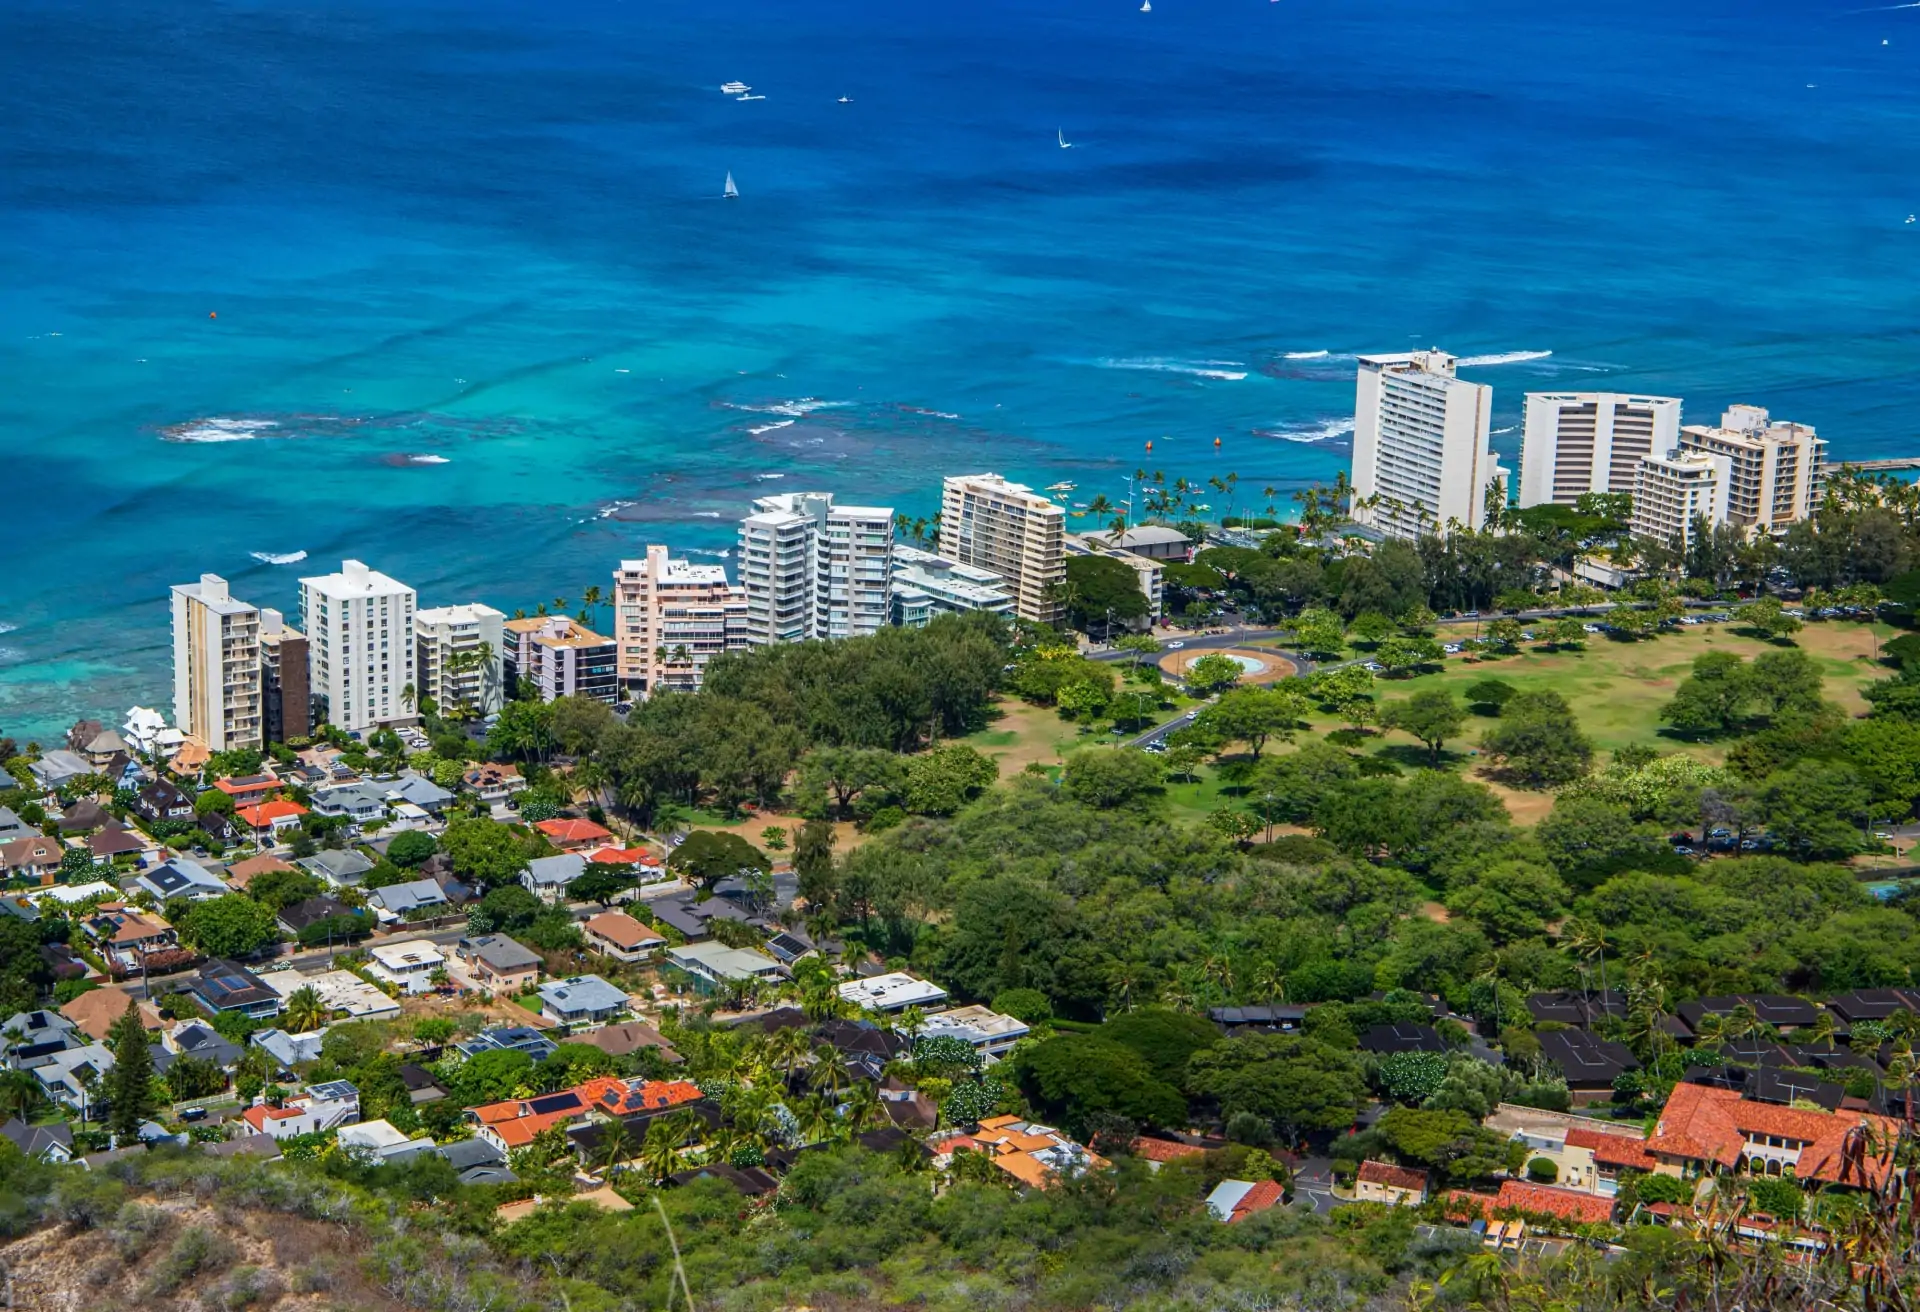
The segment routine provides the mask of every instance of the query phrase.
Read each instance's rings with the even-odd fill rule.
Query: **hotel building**
[[[740,588],[746,600],[745,640],[753,645],[814,639],[835,639],[871,635],[888,622],[893,556],[893,509],[836,505],[831,493],[795,493],[756,499],[753,513],[741,521],[738,545]]]
[[[264,746],[261,681],[260,614],[254,606],[231,597],[226,579],[206,573],[195,583],[173,586],[171,596],[175,720],[178,728],[213,751]]]
[[[1762,532],[1809,518],[1823,494],[1825,444],[1808,425],[1771,420],[1766,408],[1738,404],[1726,410],[1718,427],[1686,426],[1679,431],[1680,448],[1728,458],[1730,467],[1726,514],[1728,522]]]
[[[1426,533],[1444,534],[1455,523],[1472,530],[1485,527],[1489,485],[1500,483],[1499,503],[1504,505],[1506,473],[1489,447],[1491,387],[1457,378],[1456,357],[1436,350],[1360,357],[1357,386],[1353,470],[1352,520],[1390,536],[1410,538]]]
[[[1631,533],[1688,551],[1698,525],[1716,526],[1727,522],[1731,462],[1727,457],[1682,450],[1668,456],[1648,456],[1640,462],[1633,497]]]
[[[1633,493],[1638,482],[1641,460],[1670,452],[1679,442],[1681,402],[1676,398],[1588,392],[1584,393],[1526,393],[1518,506],[1525,507],[1546,504],[1573,506],[1581,496],[1592,493]]]
[[[339,573],[300,579],[301,616],[308,643],[310,691],[325,700],[327,720],[350,733],[364,733],[385,724],[414,718],[416,709],[403,701],[402,692],[416,677],[413,622],[417,596],[412,588],[356,560],[345,560]]]
[[[506,620],[503,625],[503,673],[509,681],[525,679],[533,684],[541,701],[551,702],[562,696],[586,697],[612,704],[619,701],[618,658],[615,640],[598,634],[565,615]]]
[[[729,585],[723,567],[670,558],[667,546],[649,545],[644,559],[624,560],[614,574],[615,637],[618,645],[618,682],[623,689],[643,696],[662,689],[691,692],[701,689],[707,664],[719,653],[747,646],[748,601],[744,592]]]
[[[1014,599],[1015,614],[1034,622],[1051,624],[1059,621],[1063,608],[1055,590],[1064,578],[1064,510],[1045,495],[992,473],[948,477],[944,480],[939,537],[940,555],[958,564],[988,571],[1004,580]]]
[[[418,697],[431,698],[442,714],[462,713],[483,718],[500,710],[504,700],[502,672],[505,616],[501,611],[478,602],[419,610],[414,615],[414,630],[417,665],[416,689]]]

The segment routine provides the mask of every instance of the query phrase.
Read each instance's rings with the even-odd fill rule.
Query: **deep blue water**
[[[1497,429],[1511,429],[1528,387],[1600,387],[1680,393],[1692,418],[1747,400],[1819,427],[1839,457],[1913,452],[1920,223],[1920,12],[1709,0],[1599,5],[1273,0],[987,0],[940,4],[734,0],[232,3],[227,0],[11,0],[0,8],[0,450],[9,523],[0,550],[0,732],[45,736],[78,715],[167,702],[166,586],[213,570],[256,603],[292,608],[295,578],[353,554],[416,585],[428,605],[479,597],[509,609],[579,592],[649,540],[716,553],[755,492],[817,486],[926,515],[941,473],[982,468],[1117,496],[1135,466],[1287,494],[1344,466],[1354,352],[1436,344],[1467,357],[1552,354],[1468,371],[1496,385]],[[716,89],[737,77],[768,98],[739,104]],[[268,566],[250,555],[299,552],[304,565]],[[729,169],[743,197],[717,199]]]

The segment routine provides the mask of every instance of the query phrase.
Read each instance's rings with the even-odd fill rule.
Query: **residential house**
[[[1576,1102],[1589,1102],[1611,1098],[1616,1080],[1623,1074],[1640,1069],[1640,1063],[1624,1044],[1599,1038],[1588,1029],[1544,1030],[1536,1034],[1543,1058],[1560,1069]]]
[[[1662,1174],[1689,1176],[1745,1169],[1748,1173],[1878,1189],[1889,1179],[1903,1128],[1897,1120],[1861,1111],[1828,1111],[1758,1102],[1735,1090],[1685,1082],[1675,1085],[1644,1148]]]
[[[27,1070],[44,1063],[57,1053],[84,1044],[85,1040],[70,1020],[55,1011],[35,1010],[15,1014],[0,1026],[0,1049],[4,1049],[6,1068],[14,1070]]]
[[[382,982],[393,984],[407,994],[419,994],[431,991],[434,986],[433,975],[444,970],[446,959],[436,945],[423,938],[396,943],[376,945],[370,949],[369,973]]]
[[[59,1008],[60,1014],[73,1023],[79,1033],[96,1042],[104,1042],[110,1035],[114,1024],[124,1016],[130,1005],[135,1005],[145,1031],[156,1040],[165,1025],[156,1007],[146,1001],[137,1002],[119,988],[103,987],[83,993]]]
[[[38,760],[29,763],[28,768],[34,779],[42,789],[52,792],[78,779],[95,773],[95,767],[81,755],[69,750],[58,749],[44,753]]]
[[[1272,1004],[1213,1008],[1208,1011],[1208,1017],[1228,1035],[1237,1035],[1247,1033],[1292,1033],[1301,1029],[1310,1007]]]
[[[176,932],[170,923],[158,915],[141,912],[115,902],[99,904],[94,913],[80,922],[82,930],[100,952],[110,970],[123,974],[132,974],[151,968],[156,954],[177,952],[180,948]]]
[[[58,840],[39,835],[35,835],[0,845],[0,877],[31,881],[48,880],[58,873],[66,849]]]
[[[90,965],[76,954],[73,948],[63,942],[41,944],[37,952],[56,982],[84,979],[92,971]]]
[[[149,757],[166,759],[179,750],[184,742],[185,735],[181,730],[169,727],[164,716],[153,708],[132,707],[121,729],[122,736],[132,750]]]
[[[116,904],[121,891],[113,884],[98,880],[78,884],[43,884],[29,889],[0,894],[0,912],[32,924],[41,918],[40,906],[47,903],[68,912],[84,903]]]
[[[388,788],[371,782],[354,782],[316,790],[311,795],[313,810],[319,814],[336,818],[345,818],[355,825],[362,825],[386,818]]]
[[[412,1138],[382,1118],[341,1127],[336,1134],[336,1143],[339,1149],[364,1160],[375,1161],[400,1161],[421,1153],[435,1151],[435,1146],[429,1137]]]
[[[236,812],[236,818],[251,831],[254,840],[264,846],[276,845],[287,832],[300,827],[301,818],[309,813],[306,807],[287,799],[272,799],[255,805],[239,808]]]
[[[275,1016],[282,1010],[282,997],[252,972],[232,961],[217,959],[209,962],[188,984],[186,989],[214,1013],[235,1012],[257,1018]]]
[[[272,873],[295,873],[299,868],[270,854],[260,854],[235,863],[226,870],[226,883],[236,891],[245,891],[256,876]]]
[[[1383,1203],[1390,1206],[1416,1206],[1425,1202],[1430,1184],[1428,1172],[1376,1160],[1362,1161],[1355,1179],[1354,1196],[1356,1201]]]
[[[536,1064],[557,1051],[557,1044],[540,1031],[527,1026],[510,1026],[483,1030],[471,1038],[457,1043],[454,1048],[463,1056],[470,1058],[489,1051],[516,1051],[526,1053]]]
[[[0,844],[8,843],[24,837],[32,836],[37,831],[26,825],[25,821],[11,808],[0,806]]]
[[[982,1005],[971,1005],[937,1013],[923,1024],[915,1037],[921,1039],[946,1036],[960,1039],[989,1059],[997,1059],[1009,1052],[1018,1041],[1029,1034],[1031,1027],[1016,1018],[998,1013]]]
[[[83,798],[64,808],[55,824],[63,835],[84,834],[100,829],[114,821],[111,813],[94,798]]]
[[[447,804],[454,800],[455,794],[421,775],[409,771],[401,774],[388,790],[388,801],[393,804],[407,804],[417,807],[431,817],[439,817]]]
[[[254,775],[216,779],[212,786],[232,799],[236,808],[256,804],[269,798],[283,786],[281,780],[270,771]]]
[[[208,1062],[224,1070],[231,1070],[243,1055],[243,1048],[224,1037],[204,1022],[195,1020],[179,1023],[161,1033],[161,1053],[156,1055],[156,1073],[165,1074],[165,1068],[159,1061],[161,1054],[174,1057],[188,1057]]]
[[[662,1061],[669,1065],[680,1064],[683,1060],[656,1028],[644,1022],[626,1021],[606,1025],[588,1032],[574,1035],[570,1041],[590,1044],[615,1057],[628,1056],[644,1050],[659,1052]]]
[[[1502,1182],[1497,1195],[1485,1195],[1455,1190],[1446,1195],[1446,1214],[1452,1219],[1494,1221],[1503,1213],[1518,1213],[1553,1217],[1568,1224],[1596,1224],[1611,1221],[1614,1205],[1611,1197],[1509,1179]]]
[[[527,786],[525,779],[514,766],[498,763],[486,763],[470,767],[461,778],[463,787],[491,806],[507,802],[511,797],[525,790]]]
[[[1053,1129],[1008,1116],[998,1116],[982,1120],[974,1131],[954,1133],[929,1142],[936,1152],[935,1164],[943,1169],[950,1166],[954,1152],[975,1151],[987,1154],[994,1165],[1025,1186],[1045,1188],[1057,1179],[1070,1179],[1108,1165],[1105,1159]]]
[[[1369,1027],[1360,1037],[1359,1046],[1362,1050],[1384,1055],[1401,1052],[1418,1051],[1445,1053],[1445,1046],[1434,1026],[1403,1022],[1388,1024]]]
[[[249,1042],[265,1051],[274,1061],[278,1070],[289,1070],[303,1064],[319,1060],[322,1054],[323,1031],[314,1031],[294,1035],[277,1028],[258,1031],[249,1036]]]
[[[135,855],[147,851],[147,843],[126,828],[114,822],[86,839],[87,849],[96,862],[111,862],[115,857]]]
[[[128,744],[120,734],[111,729],[100,727],[96,725],[95,733],[81,741],[72,741],[69,745],[97,769],[107,766],[116,757],[128,752]]]
[[[408,1091],[410,1104],[417,1106],[445,1099],[450,1092],[429,1072],[418,1064],[408,1062],[398,1067],[398,1075]]]
[[[73,1142],[71,1128],[64,1122],[48,1125],[33,1126],[14,1116],[0,1127],[0,1135],[13,1144],[24,1157],[54,1164],[65,1164],[73,1160]]]
[[[162,905],[177,897],[197,901],[226,895],[232,891],[217,875],[187,858],[176,855],[140,874],[135,881],[137,887],[146,891]]]
[[[730,948],[717,943],[678,945],[667,950],[667,962],[707,985],[719,985],[751,979],[775,979],[784,977],[786,971],[777,961],[755,950]]]
[[[731,899],[719,896],[696,900],[692,893],[654,899],[650,904],[650,912],[657,922],[674,929],[690,942],[697,942],[712,937],[711,921],[721,919],[730,920],[763,930],[771,927],[769,922],[744,910]]]
[[[658,855],[642,847],[625,848],[606,846],[586,853],[587,863],[620,867],[628,870],[640,885],[665,881],[672,877]]]
[[[584,852],[602,847],[611,842],[614,836],[608,829],[590,820],[578,818],[555,818],[536,822],[534,827],[562,852]]]
[[[538,989],[543,1015],[558,1023],[572,1025],[604,1022],[629,1009],[630,1001],[627,993],[598,976],[589,974],[548,982]]]
[[[1207,1150],[1202,1146],[1175,1140],[1139,1135],[1135,1135],[1129,1146],[1129,1152],[1137,1159],[1145,1162],[1149,1170],[1156,1172],[1168,1163],[1190,1157],[1204,1156]]]
[[[300,859],[296,864],[336,888],[356,887],[367,872],[373,869],[375,863],[364,854],[354,849],[321,849],[309,857]]]
[[[1718,1016],[1723,1023],[1743,1008],[1748,1008],[1760,1023],[1784,1034],[1800,1028],[1812,1026],[1817,1020],[1819,1008],[1809,1000],[1789,995],[1750,994],[1709,997],[1682,1003],[1675,1009],[1677,1017],[1687,1028],[1690,1037],[1697,1037],[1709,1023],[1704,1020],[1707,1015]]]
[[[1901,1012],[1920,1015],[1920,990],[1900,988],[1858,989],[1826,1000],[1823,1006],[1839,1020],[1838,1032],[1848,1034],[1854,1024],[1864,1021],[1884,1021]]]
[[[316,925],[341,917],[363,918],[363,914],[331,895],[321,894],[288,904],[277,913],[277,922],[284,933],[296,939]],[[353,936],[349,931],[338,936],[343,943]]]
[[[477,1124],[476,1137],[488,1141],[505,1154],[526,1146],[543,1130],[575,1124],[595,1114],[621,1119],[647,1113],[659,1113],[700,1102],[704,1096],[698,1087],[686,1081],[658,1081],[601,1077],[559,1092],[525,1100],[512,1100],[471,1109],[467,1116]]]
[[[1627,1012],[1626,996],[1618,989],[1540,992],[1529,995],[1526,1001],[1527,1009],[1535,1024],[1551,1022],[1578,1028],[1588,1028],[1601,1018],[1625,1019]]]
[[[368,905],[373,908],[378,919],[385,925],[407,919],[410,913],[435,914],[437,909],[448,908],[449,900],[439,884],[429,878],[385,886],[368,894]]]
[[[1206,1204],[1217,1220],[1226,1224],[1236,1224],[1277,1205],[1284,1200],[1284,1187],[1272,1180],[1252,1181],[1222,1180],[1207,1197]]]
[[[556,856],[537,858],[530,861],[522,872],[520,882],[533,894],[549,905],[564,903],[567,886],[585,871],[586,863],[584,856],[577,853],[564,853]]]
[[[401,1013],[401,1003],[351,971],[341,969],[306,975],[290,970],[268,972],[262,977],[284,1000],[304,988],[313,988],[329,1015],[353,1021],[397,1019]]]
[[[654,950],[666,946],[665,937],[628,914],[616,911],[607,911],[588,919],[580,927],[588,947],[622,962],[631,964],[646,959]]]
[[[236,846],[251,841],[253,832],[242,824],[235,815],[220,810],[212,810],[198,816],[195,821],[198,828],[222,847]]]
[[[84,1118],[99,1090],[98,1082],[111,1070],[114,1060],[111,1050],[98,1041],[54,1054],[48,1062],[33,1068],[32,1072],[49,1098],[63,1107],[81,1113]]]
[[[890,972],[868,978],[844,982],[837,987],[841,1000],[866,1009],[886,1014],[895,1014],[913,1007],[929,1012],[945,1006],[949,995],[943,988],[904,972]]]
[[[466,969],[480,988],[495,993],[516,993],[538,981],[543,961],[538,955],[502,933],[464,936],[456,945],[456,958]]]
[[[349,1081],[338,1080],[312,1085],[302,1094],[288,1100],[276,1108],[263,1102],[247,1108],[241,1118],[257,1133],[267,1134],[278,1141],[308,1134],[321,1133],[357,1122],[361,1115],[358,1089]]]

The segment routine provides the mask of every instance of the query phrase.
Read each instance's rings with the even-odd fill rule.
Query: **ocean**
[[[720,561],[752,496],[813,487],[927,516],[942,474],[986,469],[1120,499],[1136,467],[1197,481],[1237,473],[1236,508],[1262,508],[1346,466],[1355,353],[1438,345],[1495,388],[1497,444],[1511,455],[1526,389],[1600,388],[1680,394],[1691,420],[1749,401],[1819,428],[1837,458],[1913,453],[1920,251],[1920,11],[1712,0],[1579,6],[1445,0],[1156,0],[990,0],[936,5],[844,0],[332,0],[320,5],[224,0],[9,0],[0,17],[0,442],[9,531],[0,540],[0,734],[47,739],[82,714],[117,722],[134,703],[170,708],[167,587],[212,571],[253,603],[294,610],[297,578],[355,556],[418,587],[424,606],[482,599],[508,610],[579,597],[651,541]],[[736,78],[766,98],[740,102],[718,89]]]

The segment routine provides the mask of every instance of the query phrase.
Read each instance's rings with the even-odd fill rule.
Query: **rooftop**
[[[844,982],[838,986],[839,996],[845,1001],[876,1010],[886,1011],[946,1002],[949,994],[943,988],[904,972],[893,972],[868,978]]]

